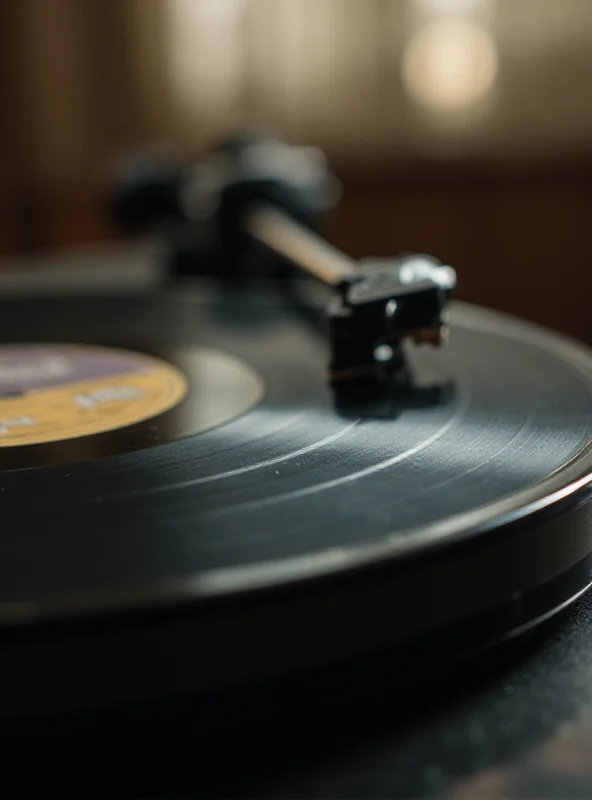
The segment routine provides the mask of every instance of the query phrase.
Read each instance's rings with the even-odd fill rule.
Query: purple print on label
[[[20,394],[45,388],[51,388],[84,381],[111,377],[116,375],[144,373],[150,370],[145,359],[132,353],[89,348],[49,345],[16,345],[14,346],[0,346],[0,397]]]

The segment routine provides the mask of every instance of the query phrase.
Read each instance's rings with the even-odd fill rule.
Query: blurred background
[[[343,200],[327,224],[328,237],[354,255],[384,255],[417,248],[452,263],[460,273],[460,297],[540,321],[592,343],[590,304],[592,271],[592,4],[590,0],[4,0],[0,5],[0,263],[6,271],[33,253],[67,251],[114,239],[101,204],[107,168],[118,155],[146,141],[166,140],[193,158],[243,122],[263,122],[289,140],[323,147],[344,184]]]

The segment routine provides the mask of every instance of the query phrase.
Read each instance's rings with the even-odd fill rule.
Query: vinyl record
[[[525,323],[463,304],[453,307],[449,345],[442,350],[410,350],[410,383],[373,399],[334,394],[326,383],[327,346],[324,337],[270,291],[222,290],[204,287],[163,296],[5,301],[0,308],[0,614],[3,675],[0,704],[7,714],[125,703],[244,685],[393,649],[408,663],[429,644],[430,658],[446,660],[529,627],[568,603],[590,584],[590,433],[592,429],[592,357],[584,347]]]

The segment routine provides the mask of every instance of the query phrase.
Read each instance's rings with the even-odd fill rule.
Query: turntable
[[[2,628],[0,706],[7,725],[49,724],[58,715],[126,714],[136,709],[190,706],[205,725],[287,695],[310,699],[319,686],[339,709],[371,684],[432,687],[453,667],[467,677],[479,652],[499,657],[494,645],[522,638],[582,595],[592,581],[590,515],[592,400],[592,355],[585,347],[550,331],[499,313],[452,301],[456,272],[430,255],[410,254],[356,263],[321,239],[317,220],[336,198],[337,187],[319,153],[269,140],[238,139],[192,169],[147,158],[135,162],[119,182],[112,204],[119,222],[135,230],[159,230],[167,249],[157,281],[121,292],[7,293],[0,303],[0,624]],[[121,263],[121,281],[138,265]]]

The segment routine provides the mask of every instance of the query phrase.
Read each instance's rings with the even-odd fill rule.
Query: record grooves
[[[186,376],[188,392],[171,407],[145,420],[69,440],[0,447],[2,534],[0,538],[0,649],[6,670],[21,687],[2,690],[6,713],[126,702],[242,684],[389,650],[405,652],[404,663],[429,635],[433,653],[444,661],[533,624],[575,598],[590,582],[589,500],[591,479],[592,355],[583,347],[528,324],[462,304],[453,306],[450,345],[439,353],[417,348],[409,353],[413,381],[384,397],[354,399],[333,393],[325,380],[326,342],[271,290],[218,291],[196,281],[191,291],[162,297],[13,301],[0,304],[0,341],[85,344],[146,354]],[[33,692],[33,666],[42,657],[48,666]],[[220,383],[211,390],[217,364]],[[100,653],[113,655],[107,668]]]

